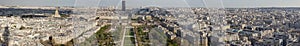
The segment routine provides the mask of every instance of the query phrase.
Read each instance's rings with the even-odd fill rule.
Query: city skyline
[[[222,8],[223,6],[226,8],[241,8],[264,7],[300,7],[299,3],[296,2],[300,2],[300,0],[291,0],[287,1],[281,0],[151,0],[126,0],[127,3],[126,3],[128,7],[135,8],[137,8],[143,6],[151,6],[168,7],[200,7],[217,8]],[[13,6],[17,5],[22,6],[67,6],[84,7],[98,7],[115,6],[120,7],[121,1],[122,0],[60,0],[56,1],[46,0],[1,0],[0,3],[0,5],[4,5]]]

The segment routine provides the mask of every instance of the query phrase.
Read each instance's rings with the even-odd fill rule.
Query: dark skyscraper
[[[122,11],[125,11],[126,9],[126,5],[124,4],[126,4],[125,1],[126,0],[122,0]]]

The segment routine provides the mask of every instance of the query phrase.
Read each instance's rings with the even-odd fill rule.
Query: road
[[[130,20],[131,17],[127,18],[129,19],[124,21],[120,19],[122,18],[120,17],[119,16],[120,23],[128,23],[125,25],[121,25],[122,27],[122,31],[121,29],[122,35],[121,45],[119,46],[132,46],[132,43],[130,38],[132,37],[130,34],[131,31],[127,31],[131,29],[129,28],[133,27],[130,25],[131,21],[131,18]],[[121,11],[120,13],[119,11],[120,16],[127,15],[125,16],[129,16],[131,15],[125,12]],[[125,39],[126,39],[126,40],[125,41]],[[130,41],[127,41],[128,40]]]

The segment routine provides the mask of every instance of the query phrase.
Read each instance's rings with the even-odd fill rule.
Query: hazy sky
[[[300,0],[126,0],[126,5],[129,7],[133,7],[150,6],[168,7],[212,7],[216,8],[217,7],[219,8],[224,6],[225,7],[300,7]],[[0,5],[16,5],[33,6],[68,6],[85,7],[92,7],[109,6],[120,6],[120,0],[0,0]]]

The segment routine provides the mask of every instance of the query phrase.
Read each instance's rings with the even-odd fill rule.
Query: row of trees
[[[109,30],[111,25],[104,25],[106,26],[99,28],[101,29],[96,32],[96,36],[98,43],[99,46],[113,46],[116,44],[112,42],[114,41],[113,40],[112,37],[113,37],[111,33],[107,31]]]

